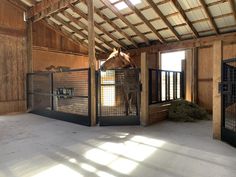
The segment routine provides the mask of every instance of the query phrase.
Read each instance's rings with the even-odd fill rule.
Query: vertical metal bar
[[[160,72],[160,102],[162,102],[162,71],[158,71]]]
[[[28,110],[29,108],[29,73],[27,73],[26,76],[26,97],[27,103],[26,104]]]
[[[50,76],[49,76],[51,80],[51,109],[53,112],[54,108],[54,93],[53,95],[54,86],[53,73],[50,73]]]
[[[158,102],[158,94],[159,96],[158,91],[159,90],[158,87],[159,87],[158,80],[158,70],[156,68],[155,72],[156,76],[155,74],[156,80],[156,102]]]
[[[99,86],[98,84],[99,90],[99,101],[100,113],[99,118],[102,117],[102,95],[101,97],[102,91],[102,85],[101,74],[101,70],[99,70]]]
[[[168,99],[168,74],[169,73],[165,72],[165,101],[169,100]]]
[[[149,105],[152,104],[153,100],[152,99],[152,83],[153,85],[152,80],[152,69],[149,69]]]
[[[87,80],[88,88],[88,120],[90,127],[91,125],[91,68],[89,68],[88,71],[88,82]]]

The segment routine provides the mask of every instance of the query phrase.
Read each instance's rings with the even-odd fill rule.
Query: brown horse
[[[137,92],[137,88],[139,87],[138,83],[139,81],[137,77],[137,70],[133,70],[137,67],[133,61],[130,57],[129,54],[122,53],[120,49],[116,50],[115,48],[113,51],[103,64],[101,65],[100,69],[103,71],[115,69],[127,69],[123,71],[124,77],[120,82],[122,83],[121,86],[121,90],[124,97],[125,107],[125,114],[128,115],[130,114],[128,113],[132,113],[131,110],[132,101],[135,97],[135,95]]]

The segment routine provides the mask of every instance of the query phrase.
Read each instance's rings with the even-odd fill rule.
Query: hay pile
[[[209,120],[209,118],[208,114],[205,109],[202,108],[196,104],[183,100],[176,100],[178,101],[173,101],[169,109],[169,111],[168,116],[169,120],[181,122],[194,122],[200,120]]]

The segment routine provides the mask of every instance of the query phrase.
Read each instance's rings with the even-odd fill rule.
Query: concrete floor
[[[124,177],[128,176],[143,177],[236,177],[236,149],[222,142],[211,139],[211,121],[204,121],[197,123],[175,123],[166,121],[154,126],[146,127],[93,127],[91,128],[29,114],[18,115],[0,116],[0,177]]]

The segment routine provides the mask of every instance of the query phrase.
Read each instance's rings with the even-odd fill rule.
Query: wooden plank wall
[[[15,112],[22,112],[26,110],[26,103],[25,86],[27,67],[27,59],[26,36],[26,25],[23,19],[23,11],[10,3],[4,0],[0,0],[0,46],[0,114]]]
[[[77,45],[72,42],[59,34],[52,30],[46,26],[41,22],[37,22],[33,24],[33,46],[37,46],[44,47],[50,49],[59,50],[57,51],[71,52],[87,54],[88,52],[87,48],[83,47],[84,46]]]
[[[211,46],[207,46],[209,47],[203,47],[198,49],[198,77],[197,75],[198,81],[198,94],[197,103],[201,106],[203,107],[210,112],[212,112],[213,104],[212,99],[213,101],[213,66],[212,68],[213,62],[213,47]]]

